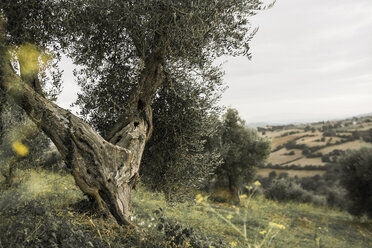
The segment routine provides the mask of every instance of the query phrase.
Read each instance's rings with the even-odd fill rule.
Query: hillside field
[[[263,168],[280,169],[288,171],[288,169],[297,169],[303,170],[307,168],[314,170],[321,171],[324,166],[336,163],[338,158],[344,154],[349,150],[355,150],[364,147],[372,147],[372,116],[362,117],[336,121],[321,122],[315,123],[294,125],[274,126],[267,126],[263,128],[258,128],[258,131],[271,140],[272,144],[272,151],[266,165],[258,171],[260,175],[267,174],[267,170],[262,173]],[[305,173],[297,173],[296,170],[290,172],[291,176],[297,175],[302,178]]]

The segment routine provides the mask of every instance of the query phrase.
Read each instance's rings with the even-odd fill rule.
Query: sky
[[[259,31],[251,42],[251,52],[253,57],[251,61],[244,58],[229,58],[224,67],[226,72],[225,80],[229,87],[222,99],[223,104],[237,109],[242,117],[248,122],[294,122],[326,120],[348,117],[372,112],[372,0],[278,0],[273,8],[260,13],[252,21],[252,26],[259,26]]]
[[[266,10],[251,19],[252,26],[260,29],[251,42],[251,48],[252,60],[242,57],[227,57],[223,67],[225,71],[224,79],[229,88],[222,97],[221,104],[235,108],[239,111],[241,117],[248,123],[266,122],[271,123],[309,122],[344,118],[372,112],[372,0],[278,0],[272,9]],[[76,98],[76,94],[79,90],[73,79],[72,72],[73,66],[65,58],[61,65],[65,72],[63,78],[65,82],[63,91],[59,99],[60,106],[67,108]]]

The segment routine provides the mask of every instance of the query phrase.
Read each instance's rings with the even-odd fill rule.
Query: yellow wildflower
[[[245,186],[246,189],[251,190],[254,188],[251,186]]]
[[[258,187],[262,185],[261,184],[259,181],[256,181],[255,180],[254,185]]]
[[[232,247],[236,247],[237,246],[237,242],[236,241],[232,241],[231,243],[230,241],[230,246]]]
[[[196,202],[199,203],[200,203],[204,200],[202,195],[200,194],[199,193],[196,197]]]
[[[262,235],[266,234],[267,231],[265,230],[262,231],[258,233]]]
[[[233,216],[230,214],[227,216],[225,217],[230,220]]]
[[[246,196],[248,195],[244,194],[239,197],[242,199],[244,199],[248,197]]]
[[[215,246],[210,245],[209,248],[215,248]]]
[[[281,229],[283,229],[284,231],[285,227],[286,226],[272,222],[270,222],[269,225],[269,227]]]
[[[24,156],[25,156],[29,153],[29,149],[25,145],[18,141],[14,141],[12,145],[12,149],[19,155],[23,157]]]

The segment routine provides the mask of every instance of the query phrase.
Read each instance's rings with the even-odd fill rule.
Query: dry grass
[[[282,137],[273,138],[272,141],[272,150],[274,150],[279,146],[285,144],[298,138],[304,136],[303,132],[298,134],[290,135]]]
[[[342,138],[336,137],[325,137],[325,141],[320,141],[320,140],[323,136],[322,137],[322,133],[319,132],[315,134],[317,135],[313,137],[305,137],[300,139],[295,143],[300,144],[304,144],[308,146],[308,147],[323,146],[327,145],[328,143],[333,144],[334,144],[337,142],[342,140]]]
[[[298,142],[295,143],[300,144],[305,144],[310,147],[317,146],[322,146],[326,144],[327,142],[325,141],[323,142],[319,140],[322,138],[322,134],[318,132],[319,133],[315,133],[316,136],[310,137],[304,137],[296,141]],[[317,141],[318,140],[320,141]]]
[[[353,134],[350,132],[345,132],[347,131],[343,132],[337,132],[337,135],[346,136],[350,136]]]
[[[340,150],[344,150],[344,151],[349,149],[351,150],[355,149],[359,149],[363,147],[372,147],[372,144],[364,141],[358,140],[354,141],[348,142],[342,144],[331,146],[324,148],[319,151],[320,152],[323,154],[327,154],[337,149]]]
[[[286,133],[295,132],[300,132],[300,133],[304,131],[301,129],[288,129],[289,130],[272,131],[274,132],[268,131],[266,132],[265,136],[271,138],[277,138]]]
[[[321,158],[320,157],[314,158],[307,158],[305,157],[303,158],[287,164],[285,165],[298,165],[302,167],[304,167],[308,165],[312,165],[321,166],[325,165],[327,163],[322,162]]]
[[[279,150],[270,154],[268,162],[272,164],[280,164],[288,162],[298,158],[303,157],[302,152],[300,149],[296,149],[288,150],[285,148],[283,148]],[[296,153],[293,155],[283,155],[290,152],[293,151]]]
[[[343,140],[342,138],[338,137],[327,137],[329,138],[325,140],[328,141],[326,142],[331,141],[328,143],[332,144],[336,144],[336,142],[339,142]]]
[[[279,146],[283,145],[289,142],[300,138],[306,136],[311,135],[317,135],[317,133],[307,132],[302,131],[304,130],[296,129],[292,129],[288,130],[275,132],[272,132],[264,136],[271,138],[272,142],[272,150],[274,150]],[[294,132],[292,131],[301,131],[298,133],[281,137],[282,134],[290,132]]]

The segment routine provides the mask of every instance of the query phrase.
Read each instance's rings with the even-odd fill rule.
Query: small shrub
[[[337,133],[336,132],[334,129],[331,129],[324,131],[323,134],[324,137],[336,136]]]
[[[268,177],[272,179],[276,177],[277,175],[276,171],[271,171],[268,176]]]
[[[320,185],[324,184],[324,180],[322,180],[322,177],[318,175],[316,175],[312,177],[304,177],[298,180],[302,188],[308,191],[316,192]]]
[[[327,205],[339,208],[340,209],[345,209],[349,205],[348,201],[346,197],[346,193],[347,193],[345,189],[337,185],[335,185],[331,187],[326,189],[326,197]]]
[[[290,156],[295,155],[295,152],[294,151],[290,151],[290,152],[283,154],[286,155]]]
[[[331,162],[330,157],[326,155],[324,155],[321,157],[321,161],[325,163]]]
[[[281,172],[278,177],[279,179],[283,178],[288,179],[289,178],[289,174],[286,172]]]
[[[308,158],[315,158],[322,157],[322,153],[320,152],[316,152],[318,153],[310,153],[305,156]]]
[[[275,179],[268,188],[265,193],[265,197],[269,199],[275,200],[281,202],[285,202],[292,201],[304,203],[313,203],[319,205],[323,205],[324,201],[318,196],[314,195],[308,191],[304,190],[299,184],[290,180],[283,178],[279,179]]]
[[[308,149],[304,149],[302,152],[302,154],[306,156],[310,154],[310,150]]]

